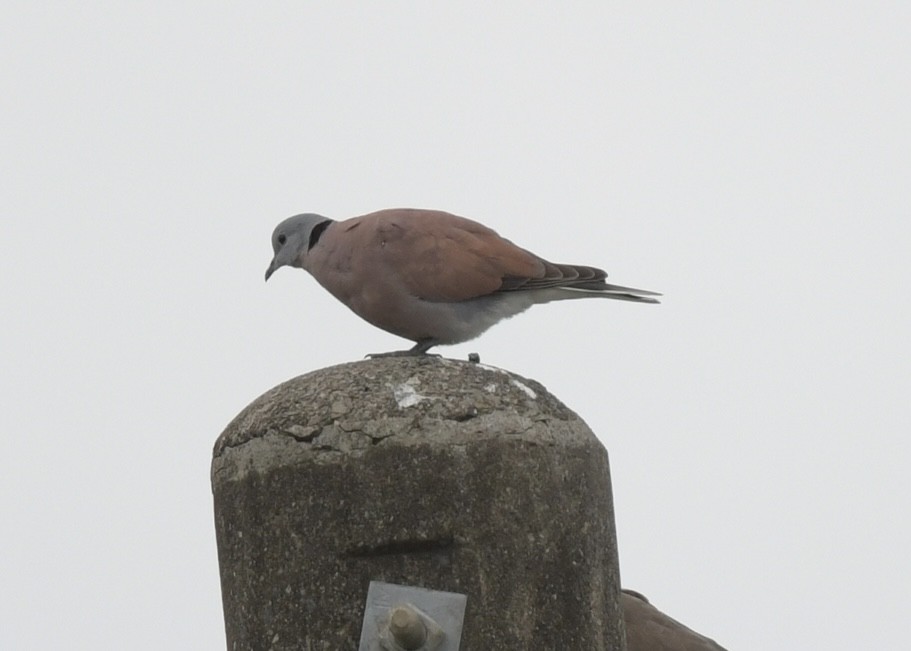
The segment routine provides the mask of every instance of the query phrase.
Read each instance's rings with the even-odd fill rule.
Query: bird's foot
[[[435,358],[439,358],[442,356],[438,354],[433,354],[421,351],[416,351],[413,349],[407,349],[409,350],[404,350],[370,354],[365,355],[366,358],[375,359],[401,357],[412,357]]]
[[[433,339],[423,339],[416,342],[415,346],[410,349],[401,351],[394,351],[386,353],[368,354],[366,357],[373,359],[391,357],[434,357],[438,358],[442,356],[435,354],[429,354],[426,352],[438,342]]]

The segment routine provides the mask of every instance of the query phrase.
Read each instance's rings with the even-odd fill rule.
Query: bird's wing
[[[482,225],[470,220],[439,211],[404,209],[393,209],[371,214],[351,221],[350,229],[363,229],[357,235],[364,254],[377,273],[384,273],[396,278],[411,295],[427,301],[462,301],[521,286],[531,281],[545,278],[549,264]]]

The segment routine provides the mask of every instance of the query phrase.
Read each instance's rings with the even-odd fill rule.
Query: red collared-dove
[[[522,312],[534,304],[567,299],[601,297],[655,304],[658,293],[605,283],[606,272],[593,267],[551,263],[519,247],[479,223],[441,211],[410,209],[388,209],[339,222],[314,214],[300,214],[281,222],[272,233],[274,257],[266,272],[266,280],[282,265],[305,268],[321,285],[363,319],[384,330],[415,342],[413,349],[390,354],[423,354],[433,346],[461,343],[473,339],[499,321]]]

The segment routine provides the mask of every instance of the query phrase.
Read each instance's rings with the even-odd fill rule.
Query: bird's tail
[[[577,293],[579,298],[583,296],[599,296],[613,299],[644,303],[661,303],[655,297],[663,295],[661,293],[600,282],[593,282],[586,285],[563,286],[559,288],[561,291]],[[570,294],[564,298],[573,298]]]

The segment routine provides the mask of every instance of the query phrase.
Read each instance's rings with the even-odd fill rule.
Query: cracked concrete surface
[[[462,650],[498,648],[620,649],[621,634],[618,574],[607,454],[585,423],[537,382],[482,365],[437,358],[384,358],[341,365],[294,378],[263,394],[237,415],[216,442],[211,470],[229,648],[299,649],[305,640],[321,640],[326,649],[356,648],[367,585],[372,579],[464,593],[469,596]]]

